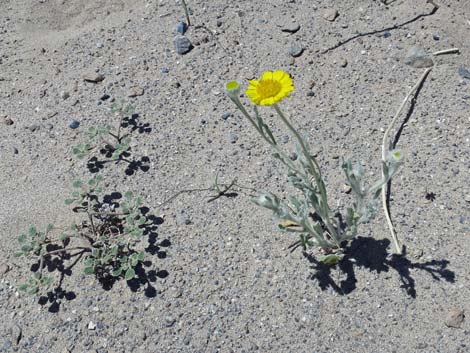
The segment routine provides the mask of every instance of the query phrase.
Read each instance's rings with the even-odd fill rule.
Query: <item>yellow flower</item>
[[[248,89],[246,91],[247,96],[251,99],[254,104],[267,106],[275,104],[279,102],[284,98],[289,96],[290,92],[294,90],[292,79],[289,74],[281,70],[264,72],[259,80],[250,80]]]

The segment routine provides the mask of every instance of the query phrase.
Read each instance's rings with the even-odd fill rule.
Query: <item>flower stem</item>
[[[339,241],[337,231],[331,223],[330,219],[330,215],[331,211],[329,207],[327,197],[326,188],[323,181],[321,177],[321,171],[319,166],[316,160],[310,153],[303,139],[297,131],[291,124],[282,112],[277,104],[272,105],[281,119],[296,138],[301,147],[304,154],[309,164],[310,169],[312,174],[319,189],[322,201],[322,211],[325,224],[329,232],[331,237],[338,246],[339,248]]]

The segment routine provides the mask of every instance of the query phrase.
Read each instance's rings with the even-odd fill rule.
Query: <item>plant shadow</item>
[[[377,240],[372,238],[360,237],[356,237],[346,249],[344,258],[337,264],[333,265],[320,262],[312,255],[304,252],[304,255],[311,264],[314,271],[310,278],[318,283],[319,287],[324,291],[331,287],[335,292],[341,295],[348,295],[356,289],[357,280],[355,274],[355,268],[365,268],[372,272],[380,273],[395,270],[399,274],[401,282],[401,286],[410,297],[416,298],[417,294],[415,286],[415,281],[411,274],[411,270],[415,269],[425,271],[431,275],[433,279],[438,281],[443,280],[452,283],[455,281],[455,273],[446,268],[450,262],[446,260],[434,260],[423,262],[413,262],[406,257],[406,249],[403,255],[390,255],[386,252],[391,242],[387,239]],[[334,269],[338,269],[341,273],[345,274],[346,278],[341,280],[335,280],[332,273]]]

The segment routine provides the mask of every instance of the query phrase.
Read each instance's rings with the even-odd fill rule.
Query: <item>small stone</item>
[[[412,47],[408,52],[404,60],[404,63],[415,68],[423,68],[432,67],[434,64],[432,59],[431,56],[426,53],[423,48],[417,47]]]
[[[111,96],[107,94],[103,94],[100,98],[101,101],[105,101],[109,99],[110,97]]]
[[[7,273],[8,271],[9,273],[10,268],[8,264],[3,263],[1,264],[0,265],[0,275],[3,275]]]
[[[337,18],[339,14],[337,10],[335,9],[329,8],[331,9],[327,9],[323,14],[323,18],[328,21],[333,22]]]
[[[83,76],[83,80],[87,82],[96,83],[98,83],[104,80],[105,79],[104,75],[97,73],[85,73]]]
[[[446,316],[445,325],[448,327],[456,328],[460,328],[462,323],[463,323],[465,317],[464,312],[463,310],[457,308],[453,308],[451,309],[450,309]]]
[[[18,345],[21,340],[22,336],[22,331],[21,327],[15,324],[10,327],[10,334],[12,338],[15,345]]]
[[[79,121],[75,120],[74,120],[70,123],[69,127],[72,129],[77,129],[79,127],[80,123]]]
[[[283,135],[281,138],[281,139],[284,144],[288,143],[290,139],[289,135]]]
[[[300,25],[297,23],[293,22],[289,22],[289,23],[281,25],[281,31],[284,32],[291,33],[291,34],[295,33],[300,30]]]
[[[193,46],[189,39],[183,35],[179,35],[174,38],[174,45],[175,49],[178,54],[183,55],[191,51],[193,47]]]
[[[64,100],[65,100],[70,97],[70,96],[69,92],[63,91],[60,92],[60,97]]]
[[[314,91],[308,91],[307,94],[308,97],[312,97],[316,95],[315,94]]]
[[[392,37],[391,36],[391,32],[390,31],[386,31],[383,33],[383,37],[386,38]]]
[[[458,70],[458,74],[463,78],[470,79],[470,70],[464,67],[460,67]]]
[[[292,152],[289,157],[292,161],[296,161],[298,157],[297,153],[293,152]]]
[[[165,319],[165,326],[167,327],[171,327],[175,324],[176,320],[171,316],[167,316]]]
[[[92,321],[90,321],[87,326],[88,330],[95,330],[96,328],[96,324]]]
[[[221,27],[223,25],[223,21],[221,19],[217,19],[216,24],[217,27]]]
[[[5,125],[8,125],[9,126],[14,124],[13,120],[6,116],[3,121]]]
[[[342,60],[341,58],[340,65],[340,66],[344,68],[348,65],[348,61],[347,60],[343,58]]]
[[[12,150],[14,154],[18,154],[19,152],[17,148],[16,147],[12,147]]]
[[[225,112],[222,114],[222,118],[223,120],[227,120],[233,115],[229,112]]]
[[[34,124],[26,128],[32,132],[38,131],[40,129],[40,125],[38,124]]]
[[[435,41],[439,41],[440,40],[440,36],[437,34],[433,34],[432,36]]]
[[[185,22],[178,22],[176,25],[175,30],[176,32],[181,34],[182,35],[186,32],[187,28],[187,26]]]
[[[128,95],[128,97],[133,97],[142,96],[144,93],[144,89],[138,86],[133,86],[135,87],[130,88]]]
[[[97,42],[96,44],[96,48],[100,49],[104,47],[104,44],[100,42]]]
[[[160,71],[161,73],[166,74],[170,72],[170,70],[168,68],[164,67],[165,68],[161,68]]]
[[[343,191],[347,194],[351,193],[352,189],[350,185],[344,185],[343,187]]]
[[[238,138],[236,134],[232,132],[230,133],[229,134],[229,139],[230,143],[234,143],[233,144],[237,142]]]
[[[293,57],[298,57],[303,53],[304,49],[300,42],[292,42],[289,48],[289,54]]]

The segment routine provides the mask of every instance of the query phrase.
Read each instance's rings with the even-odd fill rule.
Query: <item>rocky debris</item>
[[[343,58],[343,59],[340,60],[340,66],[344,68],[348,65],[348,61],[347,60]]]
[[[135,87],[130,88],[128,95],[128,97],[133,97],[142,96],[144,94],[144,90],[143,88],[138,86],[133,86]]]
[[[237,142],[238,138],[236,134],[232,132],[230,132],[229,135],[229,139],[230,143],[234,144],[235,143]]]
[[[470,70],[464,67],[460,67],[458,70],[458,74],[463,78],[470,79]]]
[[[28,130],[32,132],[35,132],[39,130],[40,129],[40,125],[38,124],[34,124],[32,125],[27,127]]]
[[[176,320],[171,316],[167,316],[165,319],[165,326],[167,327],[171,327],[175,324]]]
[[[14,124],[13,120],[7,116],[5,116],[3,120],[3,122],[4,124],[9,126]]]
[[[288,53],[293,57],[298,57],[303,53],[304,49],[301,43],[297,42],[294,42],[290,45]]]
[[[232,113],[230,112],[224,112],[222,115],[222,119],[224,120],[228,120],[232,115]]]
[[[446,316],[445,322],[445,326],[455,328],[460,328],[462,323],[463,323],[465,317],[464,312],[463,310],[457,308],[454,308],[450,309]]]
[[[193,46],[191,42],[186,36],[182,35],[179,35],[174,38],[174,45],[175,49],[178,54],[182,55],[186,54],[192,50]]]
[[[87,326],[88,330],[95,330],[97,326],[96,325],[93,321],[90,321]]]
[[[3,263],[1,264],[0,265],[0,275],[5,275],[10,269],[10,268],[8,264]]]
[[[96,83],[98,83],[104,80],[105,78],[106,77],[102,74],[94,72],[88,72],[90,73],[85,73],[83,76],[83,80],[87,82]]]
[[[9,332],[11,337],[12,338],[15,345],[18,345],[20,342],[22,338],[22,328],[19,326],[15,324],[13,324],[10,328]]]
[[[289,22],[280,24],[278,25],[281,27],[281,31],[284,32],[293,34],[300,30],[300,26],[298,23],[294,22]]]
[[[181,21],[177,23],[175,29],[176,32],[182,35],[186,32],[187,28],[187,24],[185,22],[181,22]]]
[[[79,127],[80,123],[79,121],[75,120],[74,120],[70,123],[69,127],[72,129],[77,129]]]
[[[330,8],[323,13],[323,18],[328,21],[332,22],[336,20],[336,19],[339,15],[338,11],[336,9]]]
[[[434,63],[430,55],[425,52],[425,50],[419,47],[412,47],[408,52],[404,60],[404,63],[414,68],[426,68],[431,67],[435,64]]]
[[[60,97],[64,100],[68,99],[70,96],[69,92],[65,91],[61,91],[60,93]]]

